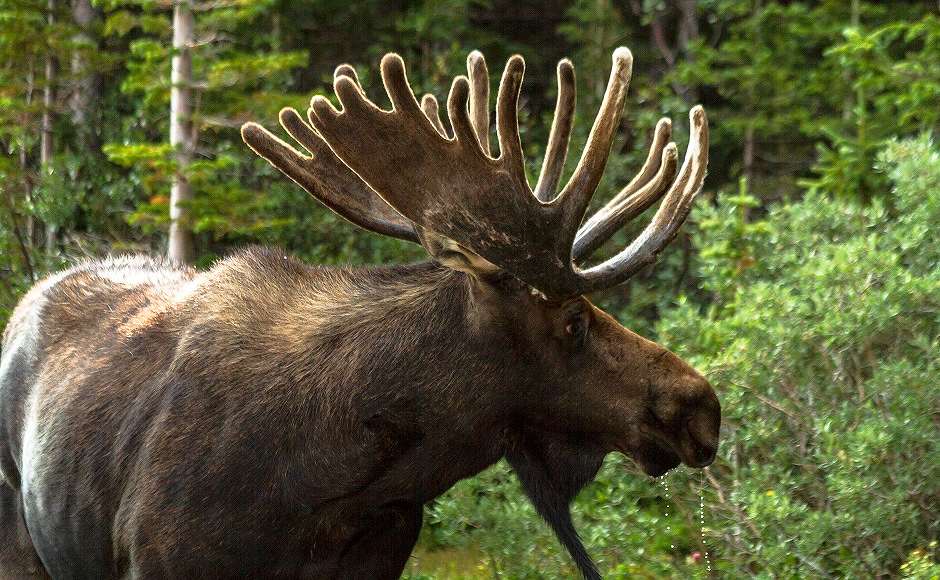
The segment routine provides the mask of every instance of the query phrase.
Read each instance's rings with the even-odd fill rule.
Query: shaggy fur
[[[307,266],[271,249],[240,252],[201,274],[144,258],[120,258],[80,265],[41,282],[22,300],[5,331],[0,366],[0,578],[20,578],[398,578],[419,534],[423,504],[505,456],[519,473],[525,489],[589,578],[598,576],[571,523],[567,505],[612,449],[630,453],[650,473],[657,474],[679,463],[704,464],[713,458],[720,414],[714,392],[697,373],[668,351],[631,333],[581,298],[561,304],[547,303],[510,277],[478,278],[431,263],[385,268],[344,269]],[[572,319],[591,325],[586,336],[569,337]]]

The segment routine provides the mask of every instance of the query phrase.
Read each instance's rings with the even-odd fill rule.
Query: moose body
[[[203,274],[167,267],[141,257],[82,265],[38,285],[15,313],[4,338],[0,407],[3,534],[27,532],[43,564],[55,578],[170,577],[397,578],[416,540],[424,503],[507,454],[521,462],[526,453],[545,461],[527,467],[578,479],[576,489],[592,478],[605,453],[587,442],[591,432],[563,433],[568,418],[554,416],[555,378],[542,375],[545,342],[528,339],[532,312],[506,308],[499,324],[476,319],[483,310],[474,302],[500,299],[495,293],[521,291],[492,285],[474,288],[473,278],[433,263],[380,269],[344,270],[306,266],[277,252],[256,250],[235,255]],[[682,364],[671,355],[636,335],[616,345],[627,353],[647,352],[627,374],[645,375],[652,366]],[[542,450],[551,445],[576,447],[579,469],[556,463]],[[17,543],[8,540],[0,550],[9,553]]]
[[[307,267],[276,252],[252,251],[232,257],[205,273],[169,268],[141,258],[83,265],[37,286],[17,311],[5,335],[1,384],[2,534],[22,533],[19,511],[43,564],[55,578],[166,577],[339,577],[397,577],[417,538],[423,504],[457,481],[491,464],[506,451],[514,392],[489,388],[482,383],[507,380],[513,351],[470,330],[465,276],[433,264],[359,271]],[[6,541],[0,555],[13,549],[17,542]],[[499,408],[498,416],[480,412]]]
[[[367,229],[422,244],[434,260],[417,265],[352,269],[307,266],[274,250],[243,250],[202,273],[144,258],[116,258],[77,266],[37,284],[18,305],[4,333],[0,373],[0,578],[398,578],[421,528],[423,505],[459,481],[506,457],[526,492],[587,579],[600,577],[572,525],[568,505],[612,450],[626,453],[649,475],[661,475],[681,462],[701,468],[715,458],[720,418],[718,399],[706,380],[674,354],[624,328],[581,294],[620,283],[648,263],[671,240],[701,187],[707,155],[707,126],[701,108],[692,112],[693,140],[679,173],[667,122],[659,123],[647,163],[636,180],[578,229],[613,136],[629,77],[630,52],[619,48],[604,104],[572,181],[552,200],[564,160],[573,104],[573,70],[566,60],[559,65],[559,106],[537,191],[527,189],[515,121],[522,59],[510,58],[496,104],[501,157],[489,157],[486,66],[477,52],[467,61],[473,81],[457,78],[448,104],[454,137],[448,137],[428,97],[418,106],[397,55],[382,60],[383,79],[396,108],[385,113],[366,101],[350,68],[337,68],[336,90],[347,111],[339,113],[315,98],[308,126],[293,109],[282,112],[282,123],[314,156],[306,157],[255,124],[242,129],[247,144],[337,212]],[[607,262],[586,270],[574,267],[625,222],[665,195],[660,211],[638,241]],[[380,126],[358,147],[340,129],[375,116]],[[459,171],[432,180],[427,173],[443,161],[467,164]],[[425,155],[398,160],[391,144],[409,144]],[[471,209],[455,207],[464,191]]]

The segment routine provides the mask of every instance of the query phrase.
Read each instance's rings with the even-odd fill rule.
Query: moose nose
[[[701,400],[690,417],[687,424],[687,432],[690,439],[692,451],[692,461],[688,464],[692,467],[704,467],[710,465],[716,457],[718,446],[721,414],[719,401],[712,388],[708,386],[702,390]]]
[[[700,468],[705,467],[713,463],[717,453],[717,443],[713,444],[704,444],[697,442],[693,444],[694,446],[694,460],[690,464],[691,467]]]

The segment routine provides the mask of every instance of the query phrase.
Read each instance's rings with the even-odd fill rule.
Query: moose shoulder
[[[567,60],[559,64],[559,98],[545,162],[534,191],[525,180],[516,116],[523,61],[515,56],[507,64],[497,99],[498,158],[490,153],[488,72],[479,52],[468,58],[468,76],[455,79],[448,102],[451,135],[439,118],[433,97],[414,98],[397,55],[383,58],[382,75],[394,109],[383,112],[364,97],[351,66],[338,67],[335,84],[343,112],[315,97],[307,123],[291,108],[281,112],[282,125],[313,155],[303,155],[259,126],[249,123],[242,133],[252,148],[338,213],[369,230],[423,244],[434,260],[416,265],[351,269],[306,266],[274,250],[243,250],[202,273],[142,258],[114,259],[77,266],[37,285],[20,303],[5,331],[0,369],[0,577],[110,578],[133,577],[398,578],[418,536],[423,504],[505,456],[531,499],[588,578],[599,577],[571,523],[568,504],[612,450],[626,453],[653,476],[679,465],[707,466],[717,451],[719,403],[707,381],[671,352],[629,331],[590,303],[582,294],[621,283],[655,258],[681,225],[705,175],[707,127],[701,108],[691,112],[692,141],[681,169],[668,122],[658,124],[647,163],[618,196],[585,221],[585,209],[601,175],[623,104],[632,64],[628,50],[617,49],[608,91],[583,154],[568,184],[559,189],[575,102],[573,69]],[[661,198],[663,204],[638,240],[606,262],[583,270],[578,264],[624,224]]]

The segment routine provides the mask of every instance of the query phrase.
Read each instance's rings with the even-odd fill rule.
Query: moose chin
[[[253,122],[241,131],[248,146],[334,211],[369,231],[421,244],[432,260],[420,264],[365,268],[310,267],[275,250],[245,249],[203,272],[138,256],[81,264],[38,283],[21,301],[4,333],[0,375],[0,578],[399,578],[419,534],[424,503],[504,457],[513,466],[528,496],[587,578],[600,577],[571,522],[569,504],[611,451],[627,454],[649,475],[658,476],[680,464],[705,467],[717,454],[720,404],[708,381],[674,354],[626,329],[584,296],[622,284],[650,263],[676,235],[704,181],[707,163],[707,120],[700,106],[690,112],[690,143],[681,167],[668,119],[657,124],[646,163],[618,195],[585,220],[585,213],[604,169],[625,100],[632,67],[630,51],[616,49],[609,84],[583,152],[568,182],[560,186],[574,115],[574,69],[567,59],[558,64],[558,99],[544,162],[534,190],[526,178],[517,117],[524,62],[510,57],[497,92],[495,126],[499,154],[491,150],[489,76],[482,54],[468,56],[468,75],[455,77],[447,101],[448,127],[441,121],[434,97],[415,98],[398,55],[385,55],[380,72],[392,106],[388,111],[368,101],[351,66],[338,66],[333,86],[342,110],[315,96],[305,119],[293,108],[281,111],[280,122],[303,152]],[[660,199],[653,221],[626,248],[594,266],[586,261],[612,235]]]

